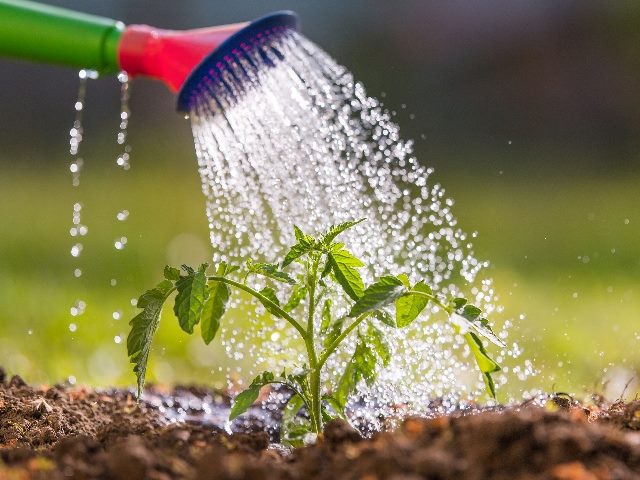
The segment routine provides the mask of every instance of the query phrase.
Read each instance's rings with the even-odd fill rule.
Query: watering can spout
[[[158,29],[147,25],[129,25],[124,31],[121,38],[118,51],[118,61],[120,68],[128,73],[131,77],[142,76],[151,77],[163,81],[173,93],[177,93],[187,77],[202,60],[233,34],[245,27],[249,23],[238,23],[223,26],[180,31]]]
[[[126,27],[123,23],[115,20],[24,0],[0,0],[0,55],[22,59],[96,70],[102,73],[113,73],[124,69],[131,77],[148,76],[163,81],[175,94],[187,76],[206,55],[215,49],[228,38],[246,25],[245,23],[182,31],[163,30],[144,25],[131,25]]]
[[[142,76],[154,78],[166,84],[172,92],[179,93],[178,110],[187,109],[191,96],[201,76],[205,76],[217,61],[258,38],[263,38],[273,32],[288,28],[297,29],[298,21],[294,12],[276,12],[249,23],[239,23],[221,26],[182,31],[164,30],[145,25],[131,25],[127,27],[121,22],[107,18],[82,13],[25,0],[0,0],[0,55],[21,59],[95,70],[101,73],[114,73],[124,69],[131,77]]]

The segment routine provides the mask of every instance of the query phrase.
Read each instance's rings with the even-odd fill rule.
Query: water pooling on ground
[[[367,284],[379,274],[411,272],[412,282],[423,277],[444,295],[458,294],[457,285],[490,315],[500,310],[491,280],[482,275],[487,263],[474,257],[470,237],[458,226],[443,188],[431,180],[433,169],[423,167],[413,155],[412,142],[401,139],[399,129],[377,99],[367,95],[362,84],[313,43],[294,31],[265,40],[261,47],[228,55],[220,78],[205,79],[190,114],[214,252],[214,262],[224,259],[237,262],[249,257],[263,261],[281,260],[285,246],[293,244],[292,224],[312,234],[332,224],[360,218],[368,218],[340,239],[371,268],[362,274]],[[483,388],[468,350],[434,309],[406,330],[388,332],[393,344],[392,362],[372,388],[362,387],[366,402],[377,406],[409,403],[417,411],[432,398],[444,396],[453,400],[482,394]],[[221,334],[226,351],[236,362],[248,353],[256,363],[254,370],[241,372],[246,378],[265,366],[279,371],[285,358],[301,359],[299,347],[280,323],[264,325],[256,320],[256,328],[241,328],[238,323],[227,323]],[[347,354],[354,348],[353,341],[329,364],[327,382],[340,377]],[[500,362],[519,355],[519,347],[515,344],[495,355]],[[505,375],[497,375],[497,386],[507,381]],[[500,337],[507,339],[506,329],[498,327]],[[521,377],[532,373],[520,370]]]

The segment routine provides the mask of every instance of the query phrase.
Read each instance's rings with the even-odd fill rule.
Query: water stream
[[[69,151],[71,158],[69,169],[72,180],[72,185],[75,189],[80,186],[81,172],[85,163],[80,154],[80,148],[83,138],[84,130],[83,123],[87,84],[88,80],[98,78],[98,72],[84,69],[79,71],[79,86],[76,101],[74,105],[75,115],[73,125],[69,132]],[[72,224],[69,233],[74,241],[69,253],[77,262],[85,246],[80,239],[88,234],[88,226],[82,223],[82,215],[83,205],[79,200],[73,203]],[[78,298],[70,308],[70,315],[74,317],[84,314],[86,307],[86,302]],[[77,263],[74,267],[73,274],[75,278],[81,278],[83,271]],[[76,323],[70,323],[69,329],[73,334],[77,328]]]
[[[84,160],[80,155],[80,147],[83,140],[84,130],[83,123],[88,80],[98,79],[99,74],[95,71],[83,69],[79,71],[79,85],[76,101],[74,105],[75,115],[73,125],[69,132],[69,152],[71,157],[69,168],[72,178],[72,186],[77,189],[80,185],[81,175],[84,165]],[[118,167],[124,171],[131,170],[131,147],[128,143],[127,139],[129,119],[131,115],[129,106],[130,92],[130,83],[128,75],[124,72],[120,72],[117,77],[120,85],[120,108],[119,125],[116,137],[116,142],[119,149],[115,162]],[[73,205],[72,225],[69,232],[74,241],[70,251],[71,256],[78,262],[84,249],[82,238],[86,236],[89,230],[87,225],[83,223],[83,204],[78,198]],[[77,299],[70,308],[70,316],[75,317],[83,315],[87,307],[86,301],[82,299]],[[114,216],[120,229],[131,213],[126,208],[114,212]],[[119,235],[112,244],[116,252],[124,249],[129,241],[126,235]],[[77,262],[73,271],[74,278],[80,278],[85,273]],[[117,321],[122,317],[122,310],[117,310],[112,313],[112,320]],[[78,330],[78,325],[75,321],[69,324],[69,331],[73,334]],[[111,278],[109,282],[111,287],[115,287],[118,283],[118,278]],[[113,341],[117,344],[121,343],[123,335],[115,335]]]
[[[451,209],[453,202],[432,178],[433,172],[414,157],[412,141],[403,140],[388,111],[348,71],[298,32],[288,32],[268,39],[259,47],[236,52],[226,57],[220,76],[204,79],[190,115],[215,260],[238,262],[248,257],[263,261],[281,260],[284,247],[293,243],[293,223],[312,234],[335,223],[362,218],[368,219],[340,239],[371,268],[364,272],[365,284],[379,274],[409,272],[413,281],[423,278],[445,295],[456,294],[461,289],[490,315],[500,310],[491,280],[483,273],[489,263],[475,258],[471,242],[473,236],[461,230]],[[481,394],[483,387],[467,348],[434,309],[406,330],[388,332],[392,339],[393,360],[372,388],[363,387],[361,392],[383,415],[391,405],[408,404],[417,411],[435,397],[450,398],[452,407],[459,399]],[[242,328],[244,313],[242,309],[221,331],[226,353],[236,361],[249,354],[255,367],[241,373],[246,378],[264,366],[279,371],[288,357],[301,361],[301,350],[280,322],[266,324],[254,317],[255,328]],[[355,347],[352,341],[328,366],[328,384],[343,370],[346,355]],[[498,361],[519,356],[521,350],[514,344],[495,355]],[[497,326],[500,338],[507,339],[506,326]],[[506,381],[504,374],[496,377],[498,387]]]

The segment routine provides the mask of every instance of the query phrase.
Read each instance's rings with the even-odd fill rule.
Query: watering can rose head
[[[335,238],[364,220],[336,224],[319,236],[310,236],[294,225],[295,242],[280,263],[265,263],[248,260],[243,267],[220,263],[210,275],[207,263],[195,268],[184,265],[181,271],[173,267],[165,266],[163,281],[140,297],[137,306],[143,310],[131,320],[127,347],[138,381],[138,396],[142,393],[151,343],[158,326],[163,304],[176,292],[173,310],[182,330],[191,335],[198,324],[202,338],[207,345],[216,337],[233,291],[243,291],[259,302],[269,314],[287,322],[303,341],[307,358],[305,365],[279,374],[265,372],[257,376],[246,389],[236,397],[230,413],[231,421],[248,410],[257,399],[263,385],[284,384],[292,393],[283,414],[282,427],[282,440],[292,445],[300,445],[309,432],[320,434],[326,421],[334,417],[347,418],[346,406],[362,381],[369,385],[375,382],[379,371],[390,363],[393,356],[385,337],[389,329],[407,328],[429,306],[435,306],[446,313],[454,330],[464,337],[477,363],[488,393],[495,398],[495,389],[491,374],[501,369],[487,353],[482,338],[500,346],[505,345],[493,332],[480,309],[460,297],[447,301],[422,280],[412,284],[406,274],[383,276],[365,287],[359,270],[366,265]],[[320,379],[327,361],[348,337],[356,340],[352,356],[341,375],[325,388]],[[287,298],[281,301],[276,285],[288,290]],[[262,288],[250,286],[254,277],[261,277]],[[292,264],[298,265],[297,273],[288,272]],[[306,409],[307,416],[297,415],[301,409]],[[336,311],[348,312],[336,317]],[[347,304],[347,309],[335,307]]]

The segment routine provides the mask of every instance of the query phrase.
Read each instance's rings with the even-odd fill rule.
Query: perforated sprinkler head
[[[292,11],[279,11],[260,18],[252,22],[229,37],[213,51],[202,60],[190,73],[179,90],[176,109],[180,112],[189,112],[197,98],[211,90],[212,84],[220,87],[224,74],[230,70],[230,63],[242,57],[246,59],[243,69],[244,80],[249,81],[251,74],[247,69],[256,69],[272,64],[262,48],[275,38],[291,30],[297,31],[299,27],[299,17]],[[261,55],[263,62],[260,66],[251,61],[248,54],[256,52]],[[237,69],[234,75],[237,80]]]

